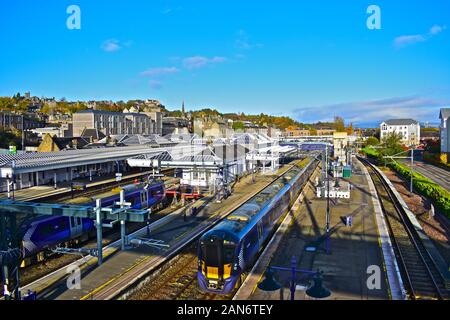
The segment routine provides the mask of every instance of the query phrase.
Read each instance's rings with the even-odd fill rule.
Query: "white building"
[[[343,166],[347,165],[347,154],[349,145],[347,132],[335,132],[333,133],[333,137],[334,157],[335,157],[338,164]]]
[[[450,146],[450,108],[442,108],[440,111],[440,121],[441,119],[440,129],[441,152],[443,154],[447,154],[447,162],[449,162]]]
[[[394,133],[400,134],[402,138],[402,142],[406,145],[410,146],[411,145],[418,145],[420,142],[420,125],[418,121],[411,119],[393,119],[384,121],[380,125],[380,137],[382,141],[390,133]]]

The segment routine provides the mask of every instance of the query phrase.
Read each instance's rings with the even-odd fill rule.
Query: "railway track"
[[[33,263],[21,269],[20,272],[21,284],[26,285],[39,279],[54,271],[64,267],[72,263],[81,257],[77,255],[72,255],[50,254],[45,260]],[[105,231],[103,245],[106,246],[120,238],[120,230],[115,229]],[[111,185],[107,184],[109,187],[101,185],[101,188],[94,188],[88,192],[83,193],[83,196],[92,196],[111,189]],[[156,211],[157,214],[151,222],[155,222],[176,210],[172,208],[166,208],[161,210]],[[143,228],[146,225],[135,223],[127,225],[127,235]],[[96,246],[96,242],[95,239],[90,239],[80,245],[75,247],[79,248],[92,248]],[[172,178],[163,178],[166,184],[166,187],[175,185],[176,181]],[[59,196],[59,198],[55,195],[56,202],[63,202],[63,201],[71,198],[71,196]],[[134,177],[123,180],[120,185],[124,185],[136,178]],[[149,173],[143,173],[144,177]],[[0,285],[4,284],[0,279]],[[44,200],[41,202],[50,201],[48,200]],[[169,171],[174,169],[168,169]]]
[[[125,297],[128,300],[232,300],[238,289],[238,286],[231,293],[224,295],[211,293],[203,291],[199,288],[197,280],[198,260],[197,243],[192,241],[172,259],[165,264],[158,270],[153,272],[145,281],[145,283],[138,287]],[[234,210],[230,211],[230,213],[234,211],[245,202],[245,201]],[[288,168],[283,174],[289,171]],[[272,183],[277,180],[276,178]]]
[[[381,207],[384,212],[394,245],[396,256],[399,262],[403,279],[410,299],[417,300],[440,299],[449,299],[448,290],[446,289],[444,280],[417,232],[407,216],[402,206],[398,201],[387,184],[377,170],[365,159],[360,159],[369,171],[376,188],[380,201]]]
[[[148,172],[144,172],[139,175],[133,175],[130,177],[124,177],[122,181],[118,182],[112,179],[102,184],[98,184],[90,187],[86,190],[74,190],[73,193],[70,191],[61,194],[51,195],[39,198],[34,198],[28,201],[39,202],[44,202],[48,203],[59,202],[63,202],[69,200],[74,197],[82,196],[87,197],[93,196],[97,194],[111,190],[112,187],[116,187],[123,186],[129,184],[135,180],[135,179],[149,176],[152,173]],[[173,176],[174,169],[167,168],[162,170],[161,169],[161,173],[169,176]]]
[[[189,245],[195,242],[196,237],[189,238],[186,244],[181,243],[177,251],[177,254],[174,254],[170,259],[177,256],[181,251]],[[196,283],[192,277],[189,281],[189,279],[185,277],[184,281],[188,281],[186,283],[186,288],[182,291],[185,293],[179,295],[185,295],[192,291],[192,287],[189,287],[189,284]],[[96,299],[99,296],[104,296],[102,295],[108,296],[109,293],[114,294],[114,288],[107,288],[106,290],[101,290],[103,291],[98,293],[99,295],[97,296],[97,291],[95,294]],[[128,284],[132,282],[129,278],[124,275],[124,279],[117,279],[118,281],[119,282],[126,286]],[[142,272],[142,270],[130,270],[133,272],[130,272],[129,276],[130,276],[132,280],[135,276],[139,276],[141,274],[133,274],[137,272]],[[194,254],[194,258],[189,262],[191,263],[195,263],[195,268],[197,268],[196,257]],[[214,217],[210,223],[213,224],[218,221],[220,217]],[[289,166],[287,170],[280,174],[279,174],[277,178],[283,174],[287,171],[292,167],[292,166],[293,165]],[[153,263],[153,261],[147,261],[147,263],[143,263],[146,265],[148,264],[151,266]],[[213,298],[213,296],[211,295],[204,295],[205,299],[209,298]],[[165,265],[165,263],[164,263],[154,269],[157,270],[161,268],[161,266]],[[180,257],[185,257],[182,253]],[[157,264],[157,262],[154,263]]]
[[[169,263],[164,266],[150,278],[151,286],[144,286],[127,297],[128,300],[231,300],[234,294],[220,295],[204,292],[198,287],[197,280],[198,260],[197,256],[196,245],[193,244],[184,250]]]

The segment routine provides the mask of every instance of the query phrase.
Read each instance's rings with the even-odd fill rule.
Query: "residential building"
[[[286,137],[299,137],[310,136],[311,134],[310,130],[305,128],[299,128],[291,126],[287,128],[286,129],[283,133],[283,136]]]
[[[189,134],[189,120],[185,118],[179,117],[165,117],[163,118],[162,119],[162,134],[163,136],[175,134]]]
[[[49,133],[45,134],[41,143],[37,148],[37,152],[56,152],[66,150],[76,149],[80,149],[87,145],[89,141],[81,137],[73,138],[75,137],[62,138],[55,135],[53,136]]]
[[[440,132],[441,150],[442,158],[446,159],[446,163],[450,163],[450,108],[442,108],[440,111],[440,118],[441,122],[440,127]]]
[[[200,136],[206,138],[230,137],[234,132],[229,126],[227,122],[221,118],[217,117],[207,117],[205,118],[198,118],[194,119],[193,128],[194,132]],[[246,122],[244,125],[248,125]]]
[[[269,131],[269,129],[268,127],[264,125],[260,125],[252,123],[248,124],[244,124],[244,132],[249,133],[261,134],[268,135]]]
[[[126,121],[125,114],[121,113],[97,110],[84,110],[73,114],[73,130],[74,136],[81,136],[82,132],[86,129],[97,129],[101,131],[106,135],[117,134],[125,134],[126,128]]]
[[[317,133],[317,136],[332,136],[336,131],[335,129],[331,128],[320,128],[316,129]]]
[[[142,113],[146,115],[153,120],[154,124],[154,133],[157,134],[162,135],[163,133],[163,113],[160,108],[154,108],[146,107]]]
[[[80,136],[85,129],[96,129],[100,131],[105,135],[132,134],[152,134],[154,130],[154,125],[151,119],[146,115],[142,113],[130,113],[129,111],[124,113],[99,110],[84,110],[73,114],[73,132],[74,136]]]
[[[59,126],[46,127],[33,129],[30,131],[35,134],[40,138],[43,138],[45,134],[50,134],[51,136],[55,136],[59,138],[68,137],[72,137],[73,135],[73,128],[71,123],[64,123]]]
[[[23,130],[21,129],[29,130],[37,128],[41,128],[45,126],[45,123],[27,114],[24,115],[7,112],[0,112],[0,128],[7,129],[12,129]]]
[[[132,112],[125,113],[124,111],[126,120],[127,120],[126,125],[126,134],[150,134],[154,133],[154,123],[151,118],[146,115],[147,114]]]
[[[384,121],[380,125],[380,139],[382,140],[387,137],[388,134],[392,133],[396,133],[401,135],[402,141],[405,145],[409,146],[414,145],[418,145],[420,142],[420,125],[418,121],[411,119],[393,119]]]

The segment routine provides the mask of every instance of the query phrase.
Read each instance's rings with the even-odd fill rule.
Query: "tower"
[[[183,98],[182,105],[182,115],[185,116],[185,105],[184,100]]]

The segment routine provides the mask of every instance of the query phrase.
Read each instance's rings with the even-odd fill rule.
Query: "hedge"
[[[432,201],[436,207],[440,209],[449,219],[450,217],[450,192],[434,182],[420,174],[414,171],[413,178],[413,186],[415,191]],[[397,162],[388,162],[388,167],[400,174],[404,178],[408,180],[411,176],[411,172],[410,168],[404,165]],[[366,148],[361,150],[370,158],[374,158],[380,161],[382,159],[379,154],[378,151],[372,148]]]

